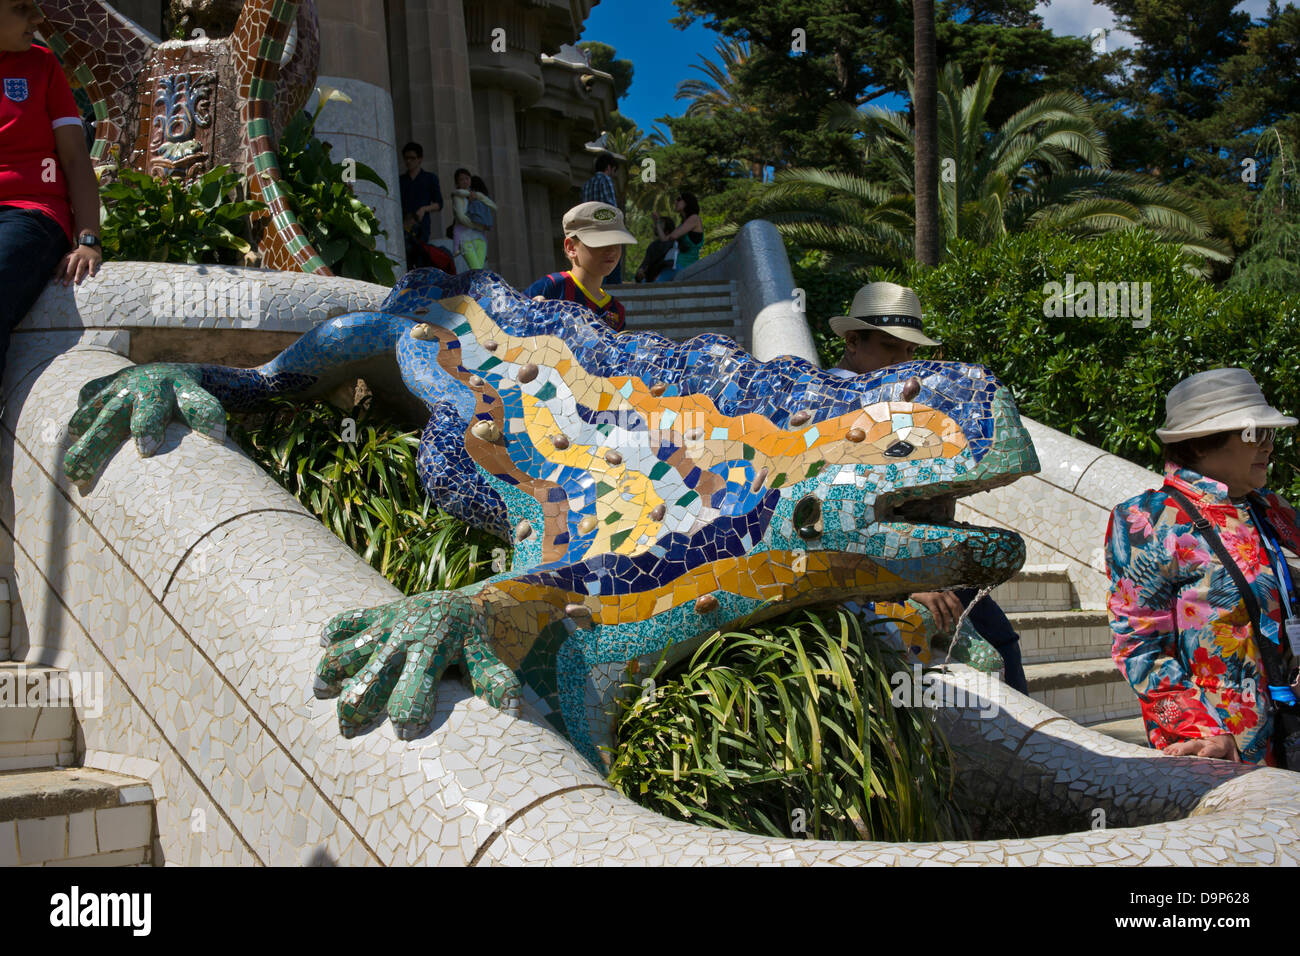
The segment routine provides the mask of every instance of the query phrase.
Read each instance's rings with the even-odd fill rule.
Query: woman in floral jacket
[[[1273,744],[1275,707],[1300,687],[1295,678],[1294,659],[1283,626],[1285,604],[1279,585],[1276,539],[1285,550],[1300,554],[1300,527],[1292,507],[1265,488],[1275,428],[1296,426],[1297,421],[1270,407],[1255,381],[1245,369],[1219,369],[1192,376],[1174,387],[1167,398],[1167,423],[1156,432],[1166,446],[1165,486],[1124,501],[1113,511],[1106,538],[1106,561],[1110,578],[1109,615],[1114,638],[1112,657],[1138,695],[1150,743],[1170,755],[1194,755],[1274,765],[1283,763]],[[1173,494],[1180,491],[1215,529],[1259,601],[1262,638],[1273,644],[1291,687],[1270,687],[1263,656],[1254,636],[1250,612],[1230,572]]]

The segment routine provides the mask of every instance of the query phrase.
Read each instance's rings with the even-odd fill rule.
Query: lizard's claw
[[[453,592],[426,592],[377,608],[346,612],[333,618],[326,627],[323,642],[328,647],[317,669],[316,692],[319,697],[339,694],[338,713],[343,735],[352,737],[386,711],[399,737],[409,739],[425,731],[433,718],[439,680],[450,663],[460,660],[476,694],[495,706],[511,710],[519,699],[520,685],[513,672],[496,657],[482,639],[480,615],[472,601]]]
[[[81,389],[77,409],[69,423],[70,436],[76,440],[63,457],[65,472],[76,482],[93,478],[128,435],[133,437],[141,457],[150,457],[162,443],[165,429],[177,410],[190,427],[218,441],[223,440],[225,432],[225,413],[219,402],[201,387],[194,367],[174,364],[153,364],[133,367],[90,382]]]

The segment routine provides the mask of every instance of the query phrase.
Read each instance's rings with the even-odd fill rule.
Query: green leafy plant
[[[241,177],[225,165],[211,170],[187,186],[178,180],[160,180],[127,168],[118,169],[116,181],[101,187],[100,193],[106,207],[102,220],[101,237],[105,258],[163,262],[242,264],[244,255],[252,249],[248,237],[248,215],[266,209],[261,201],[233,198],[241,194]]]
[[[318,107],[313,114],[302,110],[292,118],[281,136],[278,149],[278,160],[283,180],[290,193],[289,202],[309,240],[327,265],[339,275],[384,285],[392,285],[395,281],[392,263],[377,247],[377,237],[384,234],[374,212],[356,196],[351,187],[352,181],[365,180],[387,190],[386,184],[372,168],[353,159],[343,163],[335,162],[330,155],[330,146],[313,136],[315,125],[325,104],[339,96],[338,92],[322,90]]]
[[[416,468],[419,433],[406,431],[372,413],[368,404],[360,405],[352,422],[339,410],[327,404],[299,404],[279,398],[262,411],[231,417],[231,435],[243,449],[352,549],[405,594],[455,589],[490,576],[492,555],[505,556],[509,551],[501,541],[434,507],[420,483]],[[343,440],[354,433],[355,441]]]
[[[933,711],[893,706],[890,675],[910,669],[904,658],[841,607],[820,614],[802,610],[741,633],[718,633],[706,639],[682,667],[669,669],[662,659],[646,683],[624,685],[633,694],[622,703],[609,781],[626,796],[672,818],[766,835],[848,840],[933,840],[962,838],[969,829],[953,798],[954,772]]]

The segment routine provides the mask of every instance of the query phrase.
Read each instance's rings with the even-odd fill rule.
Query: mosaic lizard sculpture
[[[337,694],[342,731],[355,733],[386,713],[402,736],[413,736],[428,727],[441,674],[455,660],[477,694],[502,709],[526,700],[597,765],[600,742],[609,739],[608,699],[629,662],[750,617],[843,597],[885,598],[962,583],[979,586],[1003,581],[1021,567],[1025,548],[1016,533],[950,522],[953,499],[1008,482],[1039,467],[1009,391],[980,366],[918,361],[854,379],[839,379],[798,358],[759,363],[728,339],[710,333],[679,344],[653,333],[617,334],[575,303],[529,301],[488,271],[454,277],[425,269],[403,277],[378,312],[348,314],[323,323],[260,369],[171,364],[134,367],[84,386],[64,466],[73,480],[90,480],[129,432],[145,456],[156,450],[175,408],[191,427],[219,439],[225,414],[278,394],[318,395],[359,374],[378,382],[377,361],[392,366],[428,416],[418,455],[418,471],[430,496],[444,509],[515,543],[513,569],[454,592],[431,592],[343,615],[328,623],[317,685],[320,695]]]

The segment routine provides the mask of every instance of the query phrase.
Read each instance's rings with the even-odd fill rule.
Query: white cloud
[[[1135,43],[1133,35],[1115,29],[1115,19],[1109,8],[1089,0],[1050,0],[1046,3],[1040,3],[1035,11],[1043,17],[1045,26],[1056,34],[1092,37],[1094,30],[1101,29],[1110,31],[1106,37],[1106,45],[1108,49],[1132,47]],[[1264,16],[1269,0],[1244,0],[1236,6],[1256,19]]]

